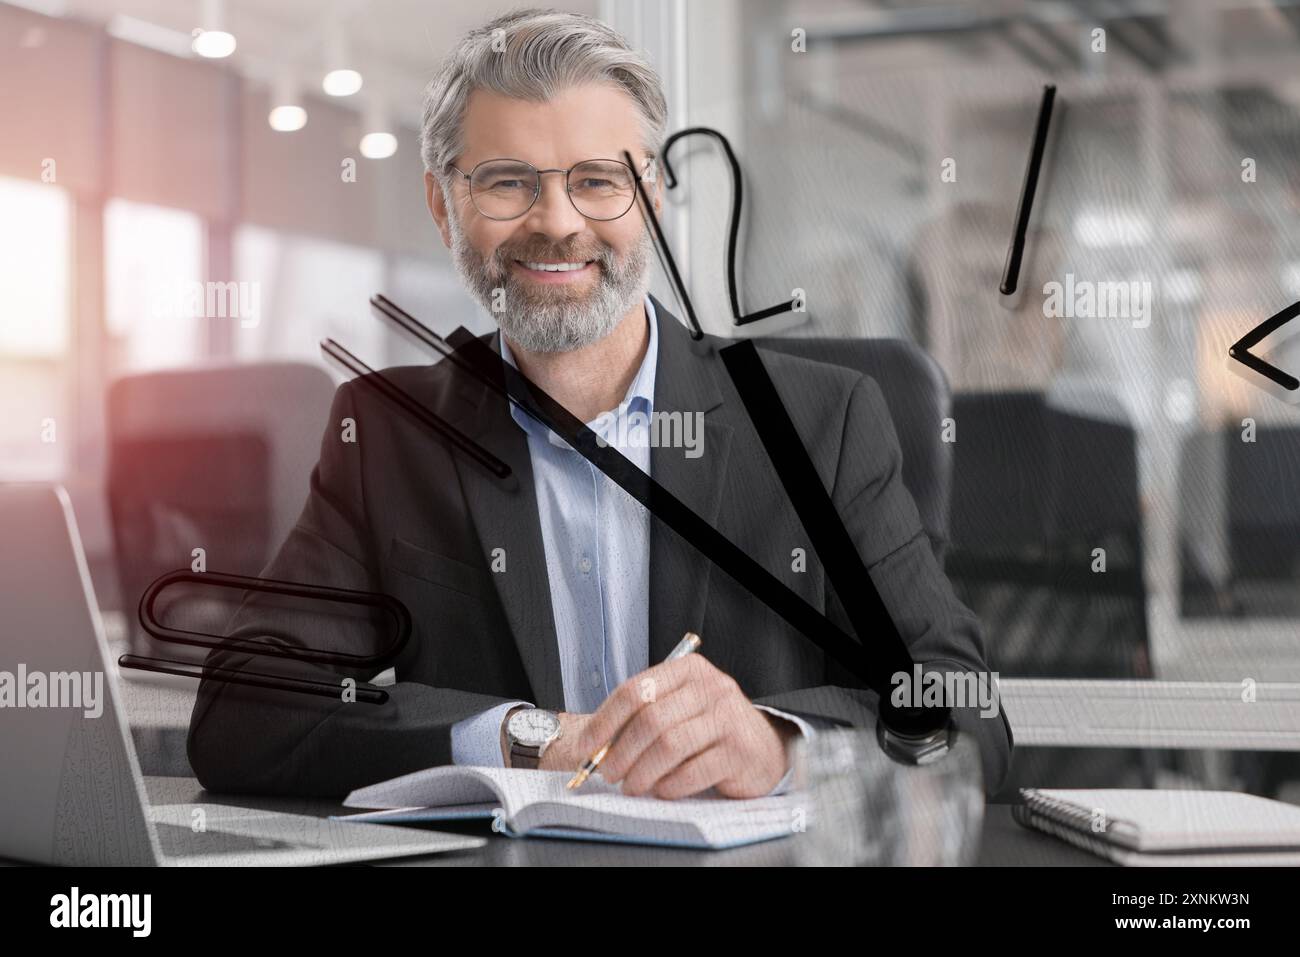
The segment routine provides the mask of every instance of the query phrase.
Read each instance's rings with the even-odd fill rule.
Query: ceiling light
[[[393,155],[397,148],[397,139],[391,131],[392,127],[383,101],[378,95],[371,95],[363,119],[365,133],[360,140],[360,150],[363,156],[370,159],[383,159]]]
[[[272,108],[268,115],[268,122],[271,128],[278,132],[292,132],[302,129],[307,123],[307,113],[303,107],[296,105],[280,105]]]
[[[195,53],[203,57],[217,59],[230,56],[236,48],[236,38],[224,29],[224,12],[222,0],[204,0],[201,8],[202,26],[194,31],[192,48]]]
[[[290,74],[283,74],[273,86],[271,108],[268,117],[268,122],[271,128],[279,132],[293,132],[303,128],[307,121],[307,112],[302,103],[297,86]]]
[[[382,159],[392,156],[397,150],[397,139],[392,133],[380,131],[365,134],[360,141],[360,151],[364,157],[372,159]]]
[[[195,53],[203,57],[217,59],[230,56],[236,48],[236,38],[226,31],[200,30],[194,37],[192,48]]]
[[[361,74],[353,69],[344,68],[332,70],[325,75],[322,82],[322,88],[327,95],[338,97],[343,97],[353,95],[361,89],[363,82]]]
[[[361,74],[353,68],[343,31],[341,22],[336,17],[327,26],[324,40],[325,46],[325,63],[327,71],[322,82],[322,88],[326,94],[336,97],[343,97],[353,95],[361,89],[363,81]]]

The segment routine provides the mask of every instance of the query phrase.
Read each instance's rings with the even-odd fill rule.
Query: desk
[[[439,822],[435,830],[488,836],[488,843],[481,848],[390,862],[395,866],[778,866],[792,864],[793,843],[798,837],[716,852],[553,839],[514,839],[490,833],[487,820],[461,823]],[[1107,862],[1050,837],[1023,828],[1012,820],[1010,804],[987,806],[981,850],[977,864],[991,866],[1109,866]],[[204,791],[195,778],[147,776],[146,784],[150,800],[156,803],[188,803],[227,804],[288,813],[322,816],[355,812],[332,800],[218,795]]]

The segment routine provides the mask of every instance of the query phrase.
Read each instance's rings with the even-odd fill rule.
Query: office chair
[[[948,574],[960,599],[978,615],[984,629],[990,666],[1004,676],[1064,678],[1150,678],[1151,674],[1135,434],[1129,425],[1073,414],[1051,406],[1040,392],[956,394],[952,409],[957,425]],[[1153,779],[1154,763],[1144,752],[1085,749],[1033,749],[1018,749],[1001,796],[1013,796],[1019,786],[1110,786]],[[1092,570],[1102,555],[1104,549],[1105,572]]]
[[[114,382],[108,391],[109,503],[123,609],[132,625],[131,651],[147,655],[183,656],[179,647],[149,647],[140,631],[135,610],[146,587],[162,573],[191,566],[194,548],[204,548],[206,569],[257,576],[296,520],[306,497],[310,472],[318,457],[321,429],[335,389],[328,375],[318,367],[296,363],[272,363],[156,372],[128,376]],[[185,602],[189,614],[182,627],[219,634],[231,609],[226,603]]]
[[[1296,586],[1300,584],[1300,496],[1295,492],[1300,478],[1300,427],[1259,425],[1254,443],[1241,442],[1240,426],[1234,425],[1224,429],[1227,501],[1229,572],[1228,589],[1237,614],[1292,617],[1300,612]]]
[[[946,376],[936,362],[915,344],[899,339],[762,338],[754,340],[757,347],[851,369],[874,378],[882,390],[902,451],[904,484],[912,495],[937,559],[942,566],[949,537],[949,512],[952,466],[952,444],[942,442],[942,422],[950,413],[950,394]]]
[[[1292,492],[1300,475],[1300,427],[1258,426],[1254,442],[1242,442],[1240,425],[1231,423],[1218,430],[1193,432],[1184,440],[1179,473],[1179,549],[1180,609],[1184,617],[1296,617],[1300,612],[1300,498]]]
[[[1225,446],[1222,433],[1198,430],[1187,435],[1182,446],[1178,468],[1177,519],[1177,534],[1179,589],[1179,613],[1182,618],[1197,618],[1231,613],[1232,602],[1228,581],[1226,468],[1224,462]]]

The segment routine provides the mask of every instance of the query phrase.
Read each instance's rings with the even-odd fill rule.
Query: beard
[[[503,243],[488,257],[473,248],[452,211],[449,219],[454,264],[463,282],[483,307],[494,316],[504,335],[524,349],[536,353],[566,352],[585,347],[607,336],[646,294],[653,241],[645,231],[620,262],[612,247],[592,237],[556,247],[537,234],[520,241]],[[593,261],[598,274],[594,286],[588,283],[560,284],[531,283],[517,277],[513,268],[514,260],[576,262]]]

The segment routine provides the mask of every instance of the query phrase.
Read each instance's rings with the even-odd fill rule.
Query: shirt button
[[[584,555],[581,558],[578,564],[579,569],[582,573],[586,574],[591,571],[592,565],[590,558]]]
[[[599,687],[601,683],[600,673],[593,671],[590,676],[590,679],[593,687]]]

